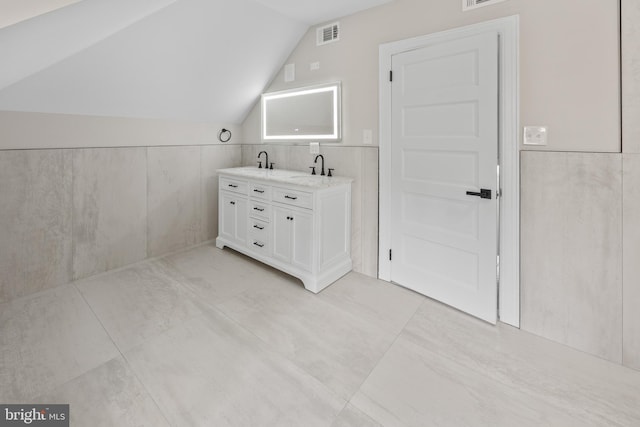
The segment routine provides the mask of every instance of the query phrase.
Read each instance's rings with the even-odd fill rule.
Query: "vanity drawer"
[[[286,189],[277,187],[273,187],[273,201],[283,203],[290,205],[309,209],[313,209],[313,202],[312,193],[302,191]]]
[[[258,198],[266,200],[270,200],[271,196],[271,186],[251,182],[249,185],[249,193],[251,197]]]
[[[268,240],[269,232],[269,224],[268,222],[252,218],[249,223],[250,228],[250,232],[254,237],[259,238],[263,240]]]
[[[270,220],[270,216],[271,206],[266,203],[259,201],[253,200],[250,202],[249,213],[250,217],[260,219],[267,222]]]
[[[219,188],[225,190],[233,192],[240,194],[247,195],[248,183],[245,181],[237,180],[225,177],[220,177],[219,182]]]
[[[255,235],[250,235],[248,241],[249,249],[255,252],[265,255],[269,255],[270,251],[270,248],[268,240]]]

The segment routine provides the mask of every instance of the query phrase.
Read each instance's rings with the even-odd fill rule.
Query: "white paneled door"
[[[393,55],[391,97],[392,101],[391,230],[391,280],[494,324],[497,317],[497,253],[498,231],[497,174],[498,156],[498,32],[490,32],[479,35],[440,43]]]

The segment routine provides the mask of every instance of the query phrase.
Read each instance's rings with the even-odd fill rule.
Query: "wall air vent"
[[[339,41],[340,33],[340,28],[339,22],[331,24],[316,28],[316,36],[317,46]]]
[[[465,11],[478,8],[481,7],[505,1],[506,0],[462,0],[462,10]]]

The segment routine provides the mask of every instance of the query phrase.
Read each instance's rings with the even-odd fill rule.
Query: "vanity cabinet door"
[[[247,236],[248,212],[248,203],[246,197],[240,197],[237,195],[228,193],[223,191],[220,196],[219,215],[221,216],[220,221],[221,227],[219,233],[222,236],[237,243],[246,244]]]
[[[292,228],[290,218],[291,217],[289,209],[284,209],[280,207],[274,206],[273,211],[273,257],[281,261],[287,262],[287,263],[291,261],[292,246]]]
[[[291,263],[300,268],[310,271],[312,270],[312,259],[313,261],[312,250],[313,222],[313,216],[309,213],[298,211],[296,212],[292,212],[292,254]]]
[[[297,210],[274,206],[273,209],[274,220],[273,225],[274,231],[273,252],[273,256],[278,259],[308,271],[312,270],[312,247],[313,217],[312,213],[301,210]]]

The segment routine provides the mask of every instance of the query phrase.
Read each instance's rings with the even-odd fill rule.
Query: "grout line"
[[[120,356],[129,369],[132,374],[143,388],[147,394],[169,426],[171,425],[161,406],[158,403],[149,390],[147,386],[138,375],[129,362],[127,358],[115,341],[92,306],[78,287],[76,282],[72,283],[72,284],[81,297],[85,302],[102,328],[113,344],[114,347],[118,352]],[[117,356],[93,368],[92,370],[104,365],[119,356]],[[78,376],[78,377],[92,371],[90,370]]]
[[[149,199],[149,147],[145,147],[145,203],[146,207],[145,220],[145,259],[148,259],[149,255],[149,237],[150,233],[149,230]]]
[[[398,340],[406,328],[409,323],[416,317],[419,309],[423,306],[425,301],[424,300],[419,304],[417,305],[412,315],[408,319],[403,326],[398,332],[396,336],[383,353],[378,359],[369,372],[360,384],[354,393],[349,397],[348,402],[350,403],[355,395],[360,392],[362,387],[371,376],[374,370],[378,367],[380,363],[386,356]]]
[[[71,176],[70,201],[70,229],[71,259],[69,260],[70,266],[70,272],[69,277],[73,282],[76,278],[75,259],[76,250],[75,227],[75,200],[74,196],[75,192],[75,181],[76,179],[74,171],[75,167],[75,149],[69,150]]]
[[[621,334],[620,351],[621,349],[620,358],[620,364],[625,367],[625,301],[624,297],[625,285],[625,232],[625,178],[624,180],[625,172],[625,166],[624,155],[622,155],[620,168],[621,172],[621,197],[620,201],[621,215],[620,234],[621,238],[620,245],[620,271],[621,299],[621,307],[620,311],[621,321]]]

